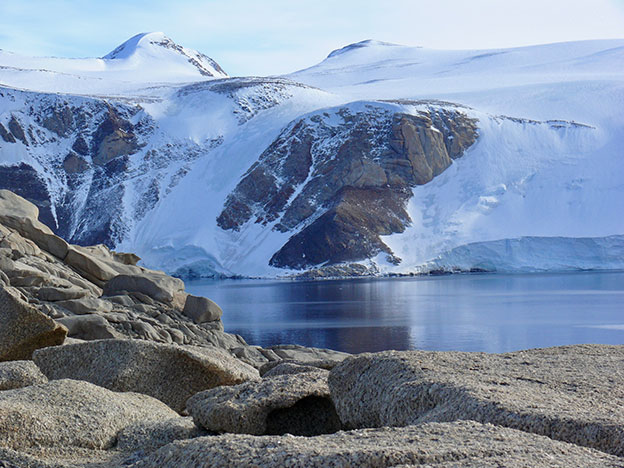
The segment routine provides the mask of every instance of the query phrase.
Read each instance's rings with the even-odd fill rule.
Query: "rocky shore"
[[[264,348],[248,345],[241,337],[223,332],[220,307],[209,299],[186,294],[183,281],[139,266],[136,255],[111,251],[103,246],[84,247],[68,244],[38,220],[38,208],[7,190],[0,193],[0,468],[101,467],[166,468],[201,467],[352,467],[418,466],[423,467],[624,467],[624,346],[580,345],[498,354],[412,351],[349,355],[335,351],[287,345]]]

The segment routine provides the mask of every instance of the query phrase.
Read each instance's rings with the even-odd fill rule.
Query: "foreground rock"
[[[80,447],[90,449],[104,449],[112,447],[120,430],[133,423],[140,421],[160,421],[170,419],[177,416],[175,412],[159,401],[148,396],[129,393],[115,393],[86,382],[67,380],[59,380],[44,384],[0,392],[0,446],[14,450],[32,447]]]
[[[68,378],[87,381],[114,391],[131,391],[149,395],[162,401],[177,411],[183,411],[188,398],[201,391],[223,385],[232,385],[260,377],[255,369],[233,357],[223,350],[212,347],[183,347],[153,343],[140,340],[98,340],[42,349],[34,354],[33,359],[49,379],[59,379]]]
[[[436,467],[521,467],[526,468],[621,467],[622,459],[607,454],[515,430],[476,423],[471,421],[449,423],[434,423],[408,427],[359,430],[309,438],[288,436],[273,436],[257,437],[246,435],[225,435],[214,437],[202,437],[190,441],[176,442],[162,448],[153,454],[134,464],[131,468],[192,468],[225,467],[237,468],[248,467],[343,467],[378,468],[402,465]]]
[[[0,363],[0,391],[24,387],[38,384],[47,383],[48,379],[44,376],[36,365],[31,361],[10,361]]]
[[[50,228],[42,223],[38,219],[39,211],[36,206],[8,190],[0,190],[0,222],[6,226],[15,229],[23,236],[33,241],[41,248],[49,252],[53,255],[59,258],[64,258],[67,253],[68,245],[64,240],[54,235]]]
[[[282,360],[278,353],[249,345],[239,336],[225,333],[220,318],[222,312],[218,305],[208,299],[186,294],[182,281],[160,272],[137,266],[138,257],[132,254],[113,252],[104,245],[86,246],[71,245],[52,233],[48,227],[37,220],[38,208],[30,202],[6,190],[0,190],[0,286],[17,293],[15,297],[26,304],[22,309],[36,310],[42,315],[67,326],[70,337],[85,340],[120,338],[139,339],[168,344],[204,346],[209,345],[219,347],[257,368],[268,362]],[[33,349],[62,343],[61,339],[37,342],[29,351],[23,342],[21,333],[32,333],[28,326],[21,330],[1,330],[7,333],[6,339],[0,340],[0,355],[6,354],[5,359],[29,359]],[[0,313],[6,313],[8,299],[0,298]],[[60,333],[63,329],[49,321],[43,323]],[[25,350],[11,355],[14,345]]]
[[[151,421],[134,423],[126,427],[118,434],[117,444],[116,449],[126,452],[133,452],[138,450],[145,451],[150,451],[155,450],[174,441],[194,438],[203,435],[207,435],[207,432],[202,430],[196,426],[190,417],[179,417],[168,420],[155,422]]]
[[[342,422],[349,427],[403,426],[435,421],[472,420],[510,427],[618,455],[624,457],[624,412],[621,405],[624,400],[624,346],[578,345],[500,354],[445,352],[389,352],[362,355],[346,360],[332,370],[329,380],[332,398]]]
[[[277,375],[258,382],[250,382],[230,387],[221,387],[199,393],[187,401],[187,408],[196,423],[207,430],[217,432],[244,433],[257,435],[268,434],[289,434],[309,436],[337,432],[341,426],[333,404],[329,398],[329,389],[327,385],[328,371],[314,370],[306,373]]]
[[[0,285],[0,332],[0,361],[30,359],[34,350],[43,347],[61,344],[67,335],[67,329],[57,324],[24,301],[14,289],[5,288]]]

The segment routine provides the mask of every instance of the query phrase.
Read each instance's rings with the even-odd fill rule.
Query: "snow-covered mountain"
[[[138,34],[122,44],[103,57],[99,58],[73,59],[50,57],[27,57],[0,50],[0,82],[6,86],[33,91],[56,93],[116,96],[120,97],[141,95],[158,96],[161,91],[153,88],[161,84],[188,83],[213,78],[224,78],[228,76],[214,60],[194,50],[182,47],[160,32]]]
[[[442,269],[521,271],[549,269],[624,268],[624,112],[624,40],[579,42],[486,51],[439,51],[364,40],[333,52],[320,64],[284,77],[228,78],[218,64],[206,56],[178,45],[160,33],[136,35],[101,59],[26,58],[0,51],[0,187],[14,190],[40,205],[43,221],[76,243],[101,243],[138,252],[147,265],[183,275],[238,275],[273,276],[311,270],[318,274],[403,273]]]

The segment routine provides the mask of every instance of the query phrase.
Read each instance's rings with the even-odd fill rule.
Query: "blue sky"
[[[216,59],[230,75],[261,75],[286,73],[318,63],[332,50],[354,42],[370,39],[436,48],[495,48],[584,39],[624,38],[624,0],[380,0],[314,0],[206,0],[202,1],[120,0],[16,0],[0,2],[0,49],[28,55],[49,55],[71,57],[102,56],[130,37],[140,32],[163,31],[176,42],[203,52]]]

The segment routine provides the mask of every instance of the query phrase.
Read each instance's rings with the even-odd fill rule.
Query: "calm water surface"
[[[501,352],[530,348],[580,343],[624,344],[624,272],[511,275],[493,274],[429,277],[320,281],[216,280],[187,281],[187,291],[213,299],[224,309],[223,321],[226,331],[242,335],[249,343],[264,346],[289,343],[336,349],[354,353],[367,351],[419,349]]]

